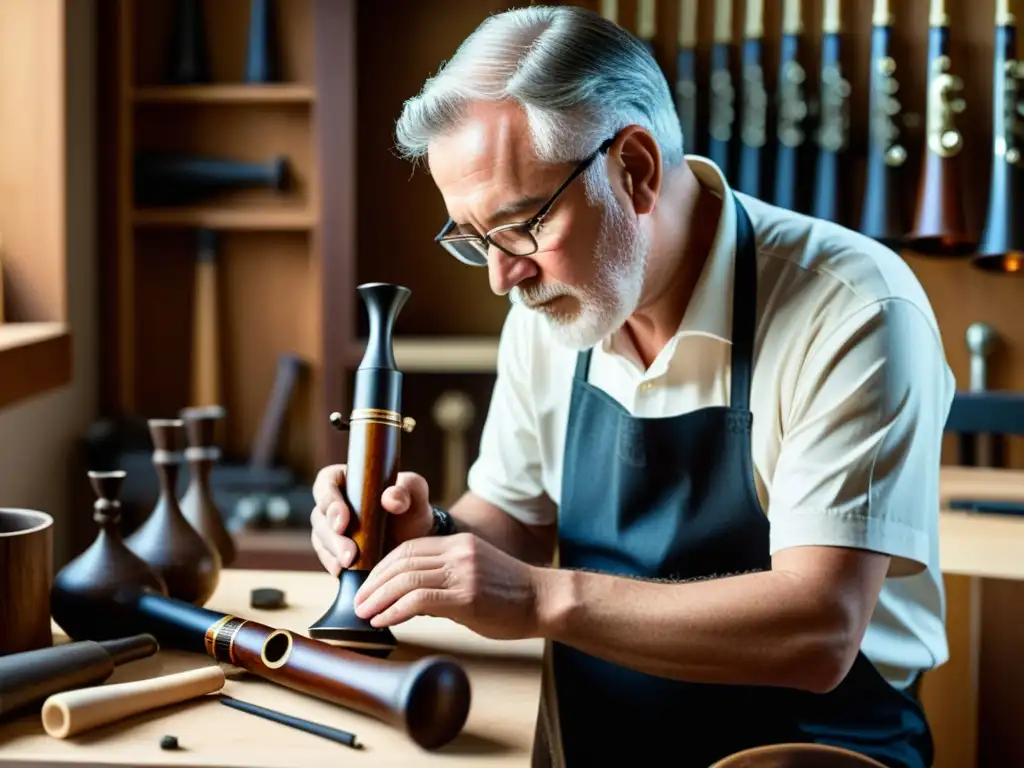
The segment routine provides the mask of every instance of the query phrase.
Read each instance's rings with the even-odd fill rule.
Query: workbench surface
[[[226,695],[355,733],[364,747],[359,751],[222,705],[213,695],[150,712],[64,740],[52,739],[43,729],[37,712],[0,725],[0,763],[33,766],[244,766],[248,768],[318,768],[322,766],[472,766],[478,768],[529,765],[540,691],[542,641],[491,641],[449,621],[421,617],[393,629],[402,646],[392,658],[413,658],[434,653],[452,654],[464,664],[473,687],[470,714],[462,734],[441,750],[428,754],[402,733],[369,717],[284,688],[251,675],[228,680],[223,690]],[[308,626],[333,602],[337,582],[326,573],[226,570],[206,607],[306,634]],[[115,683],[167,674],[215,663],[205,656],[162,650],[154,657],[120,666],[108,682]],[[276,587],[285,591],[288,607],[281,610],[254,610],[248,606],[251,588]],[[161,750],[160,741],[164,735],[177,736],[179,751]]]

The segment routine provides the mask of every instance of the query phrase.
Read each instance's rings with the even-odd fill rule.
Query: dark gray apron
[[[744,208],[734,197],[737,220],[730,406],[708,407],[674,417],[637,419],[606,393],[586,381],[592,350],[579,354],[573,384],[564,458],[564,473],[559,514],[559,566],[641,577],[684,580],[770,569],[769,524],[757,498],[751,454],[751,412],[749,406],[754,341],[757,274],[753,230]],[[891,686],[861,652],[845,680],[829,694],[814,694],[785,688],[684,683],[640,673],[586,654],[559,643],[548,643],[534,766],[565,765],[569,768],[610,765],[706,766],[742,749],[782,742],[809,742],[846,747],[894,768],[924,768],[933,762],[931,732],[916,698]]]

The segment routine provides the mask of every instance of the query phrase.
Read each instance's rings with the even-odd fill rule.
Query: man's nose
[[[539,270],[537,264],[532,258],[511,256],[499,248],[492,246],[489,251],[488,258],[488,270],[492,291],[498,295],[506,295],[519,283],[538,274]]]

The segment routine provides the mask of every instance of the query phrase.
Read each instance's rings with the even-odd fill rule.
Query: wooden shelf
[[[6,407],[15,403],[69,383],[72,377],[72,360],[71,337],[67,324],[56,322],[16,322],[12,323],[0,323],[0,369],[5,373],[0,379],[0,407]]]
[[[296,353],[310,362],[310,375],[299,380],[282,430],[279,459],[305,477],[327,462],[331,427],[323,417],[327,371],[342,371],[351,337],[341,316],[350,303],[325,304],[326,293],[347,293],[334,265],[344,259],[350,248],[325,231],[340,226],[343,239],[350,230],[343,222],[349,199],[331,180],[349,178],[344,151],[352,131],[335,126],[352,112],[356,92],[344,84],[352,74],[355,6],[333,0],[288,0],[288,13],[279,13],[273,32],[279,83],[251,84],[243,81],[250,8],[248,0],[204,2],[203,31],[208,78],[204,83],[176,85],[167,76],[167,51],[173,40],[175,4],[172,0],[115,0],[99,9],[99,127],[105,188],[102,203],[103,305],[103,414],[129,418],[176,411],[197,397],[211,397],[227,409],[223,449],[241,454],[249,450],[263,414],[281,353]],[[278,190],[255,184],[212,190],[201,199],[181,198],[181,204],[155,205],[136,196],[135,159],[142,152],[261,161],[278,156],[288,158],[288,187]],[[197,290],[193,229],[211,229],[231,235],[218,239],[213,291]],[[216,382],[211,394],[192,394],[194,368]],[[219,341],[199,356],[193,338],[200,332]],[[181,299],[169,304],[162,298],[170,293]]]
[[[493,373],[496,369],[498,339],[494,337],[399,337],[394,340],[394,349],[397,367],[404,372],[449,373]],[[352,348],[352,365],[357,365],[364,351],[366,341],[361,341]]]
[[[312,86],[299,84],[270,84],[251,85],[241,84],[217,84],[197,86],[154,86],[135,89],[131,99],[138,104],[211,104],[234,105],[257,104],[313,104],[316,100],[315,90]]]
[[[139,227],[199,227],[224,230],[263,230],[286,231],[308,230],[316,227],[317,219],[312,212],[304,208],[274,210],[251,208],[247,209],[237,208],[190,208],[136,209],[133,214],[134,224]]]

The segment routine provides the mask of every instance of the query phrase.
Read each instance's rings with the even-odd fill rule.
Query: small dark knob
[[[189,447],[211,447],[216,445],[216,432],[218,422],[224,418],[226,411],[222,406],[216,405],[185,408],[180,413],[185,425]]]
[[[149,419],[147,423],[155,450],[172,453],[180,452],[184,421],[180,419]]]
[[[120,470],[112,471],[89,471],[88,476],[93,490],[99,500],[111,505],[117,505],[126,475],[126,471]]]

